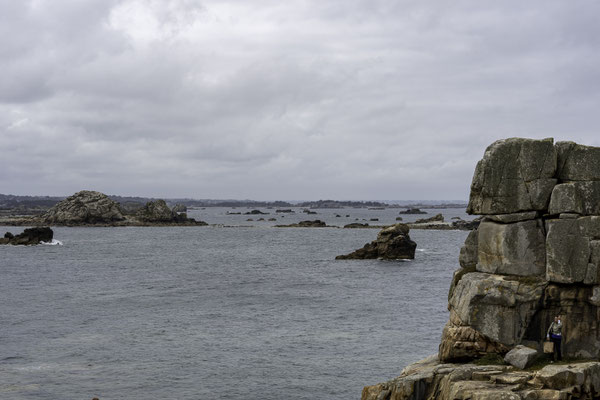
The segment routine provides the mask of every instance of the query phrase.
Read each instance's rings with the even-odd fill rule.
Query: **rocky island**
[[[178,212],[171,210],[164,200],[150,201],[143,207],[132,213],[125,213],[118,203],[101,192],[83,190],[59,202],[42,215],[36,216],[16,218],[3,218],[0,223],[11,225],[25,225],[38,226],[43,225],[66,226],[160,226],[183,225],[208,225],[204,222],[195,220],[187,217],[186,213]]]
[[[362,389],[362,400],[446,399],[600,399],[600,279],[600,148],[579,145],[571,142],[553,143],[552,139],[537,140],[514,138],[495,142],[486,149],[483,159],[476,165],[467,212],[484,216],[479,227],[468,235],[459,257],[460,268],[454,273],[448,297],[449,320],[442,333],[438,354],[406,367],[398,378]],[[554,315],[563,317],[563,354],[569,361],[555,364],[544,363],[541,346]],[[543,360],[537,369],[526,368],[537,358]]]
[[[339,255],[335,259],[384,259],[388,260],[409,259],[413,259],[417,245],[409,236],[409,227],[405,224],[400,223],[383,229],[379,232],[376,240],[366,244],[364,247],[346,255]]]

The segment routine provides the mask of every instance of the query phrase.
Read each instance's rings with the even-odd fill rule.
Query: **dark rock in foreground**
[[[36,245],[42,242],[51,242],[53,238],[53,231],[48,227],[36,227],[25,229],[23,233],[15,236],[12,233],[8,232],[4,235],[4,238],[0,238],[0,245],[4,244],[19,245]]]
[[[349,254],[337,256],[336,259],[388,259],[392,260],[399,259],[414,259],[415,251],[417,244],[409,238],[409,227],[404,224],[398,224],[385,228],[379,232],[376,240]]]
[[[275,225],[275,227],[311,227],[309,228],[316,227],[327,227],[326,223],[320,220],[316,220],[312,221],[302,221],[298,223],[286,225]]]

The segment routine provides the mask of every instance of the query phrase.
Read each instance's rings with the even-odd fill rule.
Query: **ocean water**
[[[453,271],[458,267],[458,252],[468,232],[460,231],[410,231],[418,246],[414,261],[334,260],[335,256],[355,250],[376,237],[377,229],[277,228],[259,225],[252,227],[55,228],[55,238],[64,245],[26,247],[0,246],[0,399],[223,399],[359,399],[363,386],[396,377],[405,365],[436,352],[442,329],[447,319],[447,292]],[[397,215],[397,210],[345,210],[341,213],[357,215]],[[221,210],[201,210],[207,222],[225,224]],[[22,228],[0,227],[15,233]]]

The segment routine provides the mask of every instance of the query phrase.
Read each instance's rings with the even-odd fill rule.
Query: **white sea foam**
[[[41,241],[40,244],[47,245],[53,245],[51,246],[58,245],[62,245],[64,244],[60,241],[55,239],[53,239],[49,242],[47,242]]]

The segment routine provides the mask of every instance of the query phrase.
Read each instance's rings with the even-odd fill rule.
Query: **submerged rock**
[[[275,225],[275,227],[292,227],[311,228],[315,228],[327,227],[326,223],[320,220],[308,221],[309,220],[305,221],[300,221],[302,222],[286,225]]]
[[[417,244],[409,238],[409,227],[404,224],[398,224],[385,228],[379,232],[376,240],[349,254],[337,256],[336,259],[388,259],[392,260],[397,259],[414,259],[415,251]]]
[[[51,228],[47,227],[36,227],[32,228],[25,229],[23,233],[16,235],[16,236],[7,231],[3,238],[0,238],[0,245],[4,244],[19,245],[36,245],[42,242],[52,242],[53,238],[53,232]]]

